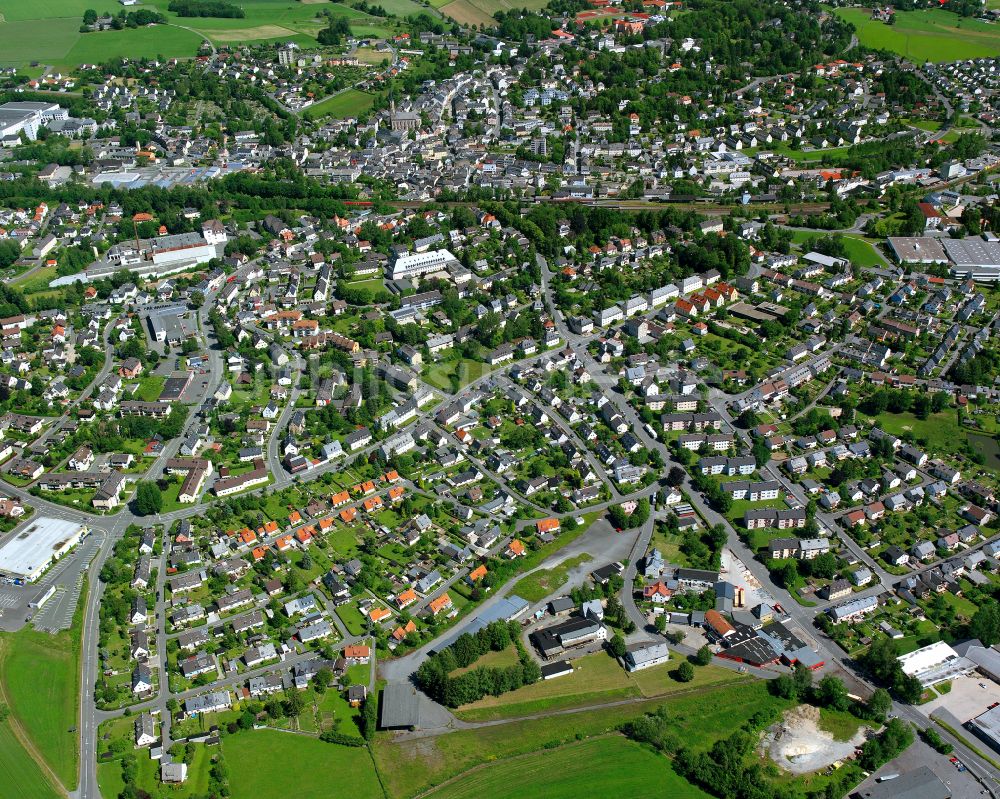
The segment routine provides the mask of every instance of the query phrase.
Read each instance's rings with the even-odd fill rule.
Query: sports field
[[[317,18],[318,13],[330,12],[349,18],[354,34],[366,37],[384,37],[392,31],[393,19],[370,16],[346,5],[326,1],[305,3],[294,0],[241,0],[240,5],[246,12],[245,18],[183,18],[167,10],[170,0],[147,0],[128,9],[153,8],[168,17],[169,25],[81,34],[79,29],[84,11],[91,7],[101,12],[119,9],[116,3],[107,9],[91,0],[0,0],[0,64],[22,65],[34,61],[58,67],[68,67],[83,63],[101,62],[114,57],[189,57],[195,55],[206,37],[218,45],[293,41],[303,46],[315,46],[315,34],[325,25],[325,18]],[[413,0],[386,0],[384,5],[389,12],[403,16],[415,13],[421,9]]]
[[[950,61],[962,58],[980,58],[1000,55],[1000,28],[974,19],[960,17],[954,13],[938,9],[931,9],[907,12],[896,12],[896,23],[890,26],[870,18],[870,9],[838,8],[833,12],[855,25],[859,41],[865,46],[897,53],[917,63]]]
[[[428,794],[429,799],[517,799],[525,795],[525,786],[530,784],[532,794],[550,799],[574,799],[590,795],[595,786],[600,786],[601,795],[644,797],[648,799],[699,799],[709,796],[676,774],[665,757],[620,736],[610,736],[572,744],[555,750],[546,750],[481,768],[457,779]]]

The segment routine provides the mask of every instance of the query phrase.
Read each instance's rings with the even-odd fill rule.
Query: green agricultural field
[[[709,796],[675,773],[666,758],[622,737],[610,736],[572,744],[555,750],[546,750],[501,762],[469,773],[428,794],[429,799],[477,799],[484,796],[493,799],[515,799],[524,795],[524,787],[530,784],[533,795],[554,799],[573,799],[589,795],[594,786],[600,786],[602,794],[613,796],[639,796],[649,799],[698,799]]]
[[[461,730],[434,737],[399,741],[383,738],[376,738],[374,754],[388,797],[411,797],[489,762],[551,749],[556,745],[599,736],[616,731],[620,724],[661,707],[667,708],[679,739],[691,747],[704,748],[730,733],[759,710],[785,710],[792,703],[770,696],[764,682],[741,681],[740,683],[676,694],[671,697],[508,723],[468,730]]]
[[[325,743],[311,737],[264,730],[243,732],[226,738],[223,749],[230,776],[230,786],[233,799],[285,799],[292,794],[297,799],[325,799],[337,793],[333,786],[342,781],[349,783],[351,799],[383,799],[383,793],[371,758],[366,748],[346,747]],[[290,795],[289,785],[295,786]]]
[[[57,799],[59,795],[46,779],[42,771],[17,740],[8,722],[0,723],[0,778],[4,786],[3,795],[20,799]]]
[[[547,5],[547,0],[453,0],[444,3],[432,2],[443,14],[452,18],[462,24],[491,26],[495,24],[493,15],[498,11],[507,11],[513,9],[539,10]]]
[[[960,17],[953,13],[939,9],[897,12],[895,24],[890,26],[870,18],[870,10],[853,8],[837,8],[833,12],[855,25],[859,41],[865,46],[897,53],[919,63],[926,61],[937,62],[951,61],[960,58],[980,58],[1000,55],[1000,29],[978,20]]]
[[[23,0],[0,0],[0,64],[25,64],[32,61],[58,66],[100,62],[115,57],[192,57],[207,37],[219,46],[248,42],[271,43],[291,41],[305,47],[316,46],[315,35],[325,25],[325,17],[316,16],[328,12],[350,18],[355,35],[380,38],[391,34],[393,20],[371,16],[343,4],[324,2],[300,2],[296,0],[244,0],[239,4],[246,12],[245,18],[185,18],[168,11],[169,0],[147,0],[129,10],[149,8],[158,10],[168,18],[169,24],[144,28],[81,34],[79,29],[84,11],[93,7],[100,12],[117,9],[117,2],[106,8],[89,0],[42,0],[36,3]],[[413,0],[385,0],[388,12],[404,16],[422,10]]]
[[[308,119],[316,119],[327,116],[331,116],[340,119],[359,116],[369,110],[375,102],[375,96],[355,89],[350,89],[320,101],[306,109],[302,115]]]
[[[27,628],[15,634],[2,636],[0,651],[0,677],[3,683],[3,691],[10,708],[50,767],[67,788],[74,789],[77,782],[77,736],[68,733],[69,728],[76,726],[80,691],[79,678],[79,624],[76,618],[71,629],[54,636]]]

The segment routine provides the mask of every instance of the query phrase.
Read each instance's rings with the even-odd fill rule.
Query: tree
[[[867,718],[877,721],[882,721],[890,710],[892,702],[890,695],[884,688],[879,688],[874,691],[872,695],[865,704],[864,713]]]
[[[695,670],[691,663],[685,660],[680,663],[676,671],[676,677],[679,682],[689,682],[693,680],[695,676]]]
[[[668,473],[666,480],[667,484],[676,488],[683,484],[685,477],[685,473],[684,469],[678,466],[673,466]]]
[[[980,606],[969,622],[969,638],[978,638],[984,645],[988,647],[1000,642],[1000,606],[995,599],[987,599]]]
[[[608,643],[608,649],[611,655],[616,658],[623,658],[626,652],[626,645],[624,637],[620,633],[616,633],[610,640]]]
[[[697,665],[702,666],[708,665],[712,660],[713,654],[707,645],[704,645],[696,651],[696,652],[693,656],[693,660]]]
[[[156,483],[148,481],[140,481],[137,487],[134,504],[136,512],[142,516],[154,515],[162,512],[163,502],[162,494]]]
[[[377,700],[375,696],[369,696],[365,701],[362,707],[361,722],[361,730],[363,738],[367,741],[371,741],[375,734],[377,727]]]
[[[815,687],[813,693],[814,702],[820,706],[841,711],[847,710],[850,704],[847,690],[842,680],[832,675],[828,675],[823,677]]]

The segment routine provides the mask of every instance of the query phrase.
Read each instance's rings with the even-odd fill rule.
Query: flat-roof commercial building
[[[40,517],[28,523],[0,548],[0,574],[29,581],[36,581],[51,564],[69,552],[88,533],[88,528],[80,523],[49,517]]]
[[[159,343],[178,344],[186,338],[197,333],[197,324],[194,313],[181,303],[151,310],[147,313],[147,323],[153,340]]]
[[[888,244],[897,262],[922,264],[941,263],[947,262],[948,258],[940,239],[931,237],[889,237]]]
[[[965,726],[979,738],[995,751],[1000,753],[1000,706],[989,709],[968,721]]]
[[[961,656],[949,645],[942,640],[896,658],[903,672],[918,679],[925,688],[975,671],[976,664],[966,658]]]
[[[57,104],[44,102],[8,102],[0,106],[0,139],[17,136],[23,133],[30,140],[36,140],[40,128],[55,120],[64,120],[68,118],[68,111]]]
[[[991,281],[1000,280],[1000,241],[988,241],[978,237],[969,237],[962,239],[943,239],[943,246],[953,264],[951,271],[956,277],[970,277],[974,279]]]
[[[872,784],[851,795],[860,799],[949,799],[952,795],[951,791],[931,769],[926,766],[921,766],[916,769],[893,779]]]

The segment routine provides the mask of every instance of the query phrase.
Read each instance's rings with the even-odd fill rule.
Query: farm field
[[[523,795],[525,785],[531,785],[534,794],[549,799],[572,799],[588,795],[588,789],[600,784],[602,792],[615,796],[670,797],[674,799],[699,799],[708,795],[675,773],[666,758],[622,737],[610,736],[572,744],[555,750],[546,750],[492,765],[462,776],[427,795],[431,799],[472,799],[485,796],[495,799],[514,799]]]
[[[230,776],[231,796],[235,799],[286,799],[289,795],[289,767],[294,763],[310,765],[295,769],[293,794],[297,799],[323,799],[330,796],[338,775],[349,777],[351,799],[382,799],[383,795],[368,749],[347,747],[325,743],[316,738],[267,730],[245,732],[225,738],[224,753]]]
[[[891,26],[870,18],[870,9],[838,8],[833,12],[855,25],[860,43],[868,47],[891,51],[909,58],[917,63],[950,61],[960,58],[979,58],[1000,55],[1000,29],[974,19],[962,18],[953,13],[939,9],[932,9],[896,13],[896,23]]]
[[[434,737],[395,742],[387,738],[376,738],[374,755],[388,795],[392,797],[411,797],[487,762],[551,749],[555,745],[613,733],[621,723],[665,705],[669,709],[676,732],[689,746],[702,748],[727,735],[756,712],[770,708],[781,710],[789,706],[788,702],[771,696],[762,682],[741,682],[674,695],[667,701],[657,699],[509,723],[469,730],[462,730]]]
[[[372,107],[375,101],[375,96],[355,89],[349,89],[341,93],[321,101],[311,106],[303,112],[303,116],[309,119],[314,119],[325,116],[331,116],[337,118],[343,118],[354,117],[364,113]]]
[[[547,4],[545,0],[453,0],[440,4],[433,1],[432,5],[438,7],[441,13],[454,19],[462,24],[491,26],[495,24],[493,16],[499,10],[507,11],[515,8],[520,9],[535,10],[543,8]]]
[[[90,0],[42,0],[36,4],[20,0],[0,0],[0,64],[23,64],[34,61],[66,68],[82,63],[98,63],[114,57],[190,57],[196,54],[205,37],[220,45],[248,42],[262,43],[291,41],[305,47],[316,46],[315,35],[326,22],[316,14],[328,12],[348,17],[355,35],[379,37],[391,34],[392,20],[372,16],[342,4],[325,2],[302,3],[285,0],[245,0],[240,3],[247,15],[243,18],[185,18],[168,11],[169,0],[147,0],[129,9],[156,9],[167,17],[170,24],[137,29],[81,34],[79,29],[84,11],[96,5]],[[388,12],[402,16],[415,13],[421,9],[413,0],[385,0]],[[97,11],[110,10],[97,5]]]
[[[49,783],[38,766],[20,744],[7,722],[0,723],[0,778],[4,786],[4,794],[21,799],[56,799],[59,795]]]
[[[78,648],[79,625],[76,619],[72,628],[55,636],[28,629],[0,638],[0,677],[3,681],[3,691],[11,709],[48,764],[67,788],[74,789],[77,781],[77,737],[66,732],[77,723],[77,705],[80,692]]]

